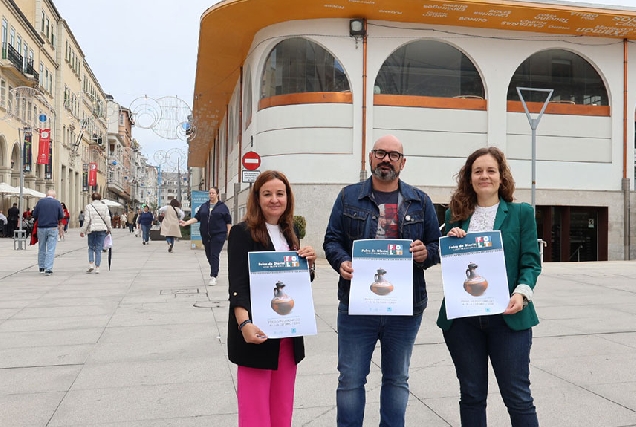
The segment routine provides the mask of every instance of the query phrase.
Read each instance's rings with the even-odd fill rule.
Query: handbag
[[[113,242],[112,238],[112,234],[107,234],[105,237],[103,245],[103,249],[105,250],[111,248],[112,248],[112,242]]]
[[[164,214],[160,214],[157,218],[158,222],[160,222],[161,223],[164,219]]]

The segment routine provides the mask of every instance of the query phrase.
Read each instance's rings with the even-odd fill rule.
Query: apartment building
[[[86,60],[80,45],[72,31],[51,0],[0,0],[2,55],[0,63],[0,119],[0,157],[0,181],[15,186],[20,186],[20,159],[23,152],[24,186],[40,192],[53,188],[70,210],[72,225],[76,220],[76,215],[90,200],[90,193],[95,190],[106,197],[108,181],[108,128],[110,120],[118,121],[118,116],[110,117],[107,110],[106,94]],[[39,160],[40,148],[47,145],[42,133],[50,135],[49,155]],[[35,204],[36,200],[27,199],[23,208]],[[2,207],[17,200],[3,198]]]

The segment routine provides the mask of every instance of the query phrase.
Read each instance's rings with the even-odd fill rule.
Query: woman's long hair
[[[246,214],[244,218],[253,240],[260,243],[264,246],[268,246],[270,240],[265,223],[266,223],[260,204],[260,189],[266,183],[276,178],[285,184],[286,190],[286,196],[287,200],[286,209],[279,219],[278,223],[284,236],[290,245],[290,250],[297,250],[299,245],[293,226],[294,196],[289,182],[287,178],[282,172],[270,170],[261,173],[256,180],[248,197]]]
[[[507,163],[503,152],[499,149],[495,147],[486,147],[474,151],[467,159],[465,163],[456,176],[457,182],[457,187],[452,196],[449,205],[452,214],[451,221],[465,220],[473,214],[477,201],[477,196],[472,185],[472,167],[474,162],[480,157],[484,155],[490,155],[497,160],[501,182],[498,192],[499,198],[509,202],[513,202],[513,195],[515,188],[515,183]]]

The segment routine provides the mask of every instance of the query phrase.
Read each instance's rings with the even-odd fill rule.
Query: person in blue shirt
[[[149,240],[150,230],[153,220],[153,214],[149,210],[149,206],[145,205],[142,212],[138,215],[137,221],[142,231],[142,245],[149,245]]]
[[[180,226],[186,226],[198,222],[200,223],[200,232],[206,255],[210,268],[210,280],[209,285],[215,285],[219,270],[220,258],[220,254],[232,224],[231,216],[227,205],[219,199],[219,189],[213,186],[209,191],[209,200],[202,204],[199,208],[194,217],[186,221],[180,221]]]
[[[56,194],[55,190],[51,189],[47,191],[47,197],[39,200],[32,212],[32,216],[38,223],[37,234],[39,246],[38,255],[39,272],[48,276],[53,273],[53,267],[58,235],[58,226],[64,215],[61,203],[55,198]]]

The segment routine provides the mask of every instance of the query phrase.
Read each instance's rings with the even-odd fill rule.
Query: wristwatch
[[[239,331],[242,331],[243,328],[246,324],[251,323],[252,323],[251,319],[248,318],[239,324],[238,327]]]

